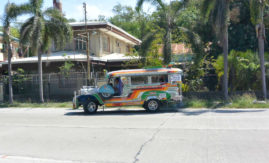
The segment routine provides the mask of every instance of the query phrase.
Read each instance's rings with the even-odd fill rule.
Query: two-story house
[[[87,31],[89,38],[89,47],[90,59],[92,70],[97,71],[102,71],[104,68],[110,71],[113,70],[121,69],[126,62],[137,58],[125,55],[132,52],[131,49],[136,45],[138,45],[142,42],[122,29],[108,22],[87,22]],[[52,73],[60,71],[59,67],[63,65],[65,61],[69,61],[74,64],[73,71],[80,72],[85,72],[87,65],[86,44],[87,34],[85,34],[85,23],[81,22],[76,23],[70,23],[73,30],[73,41],[68,44],[63,50],[57,50],[53,45],[51,48],[51,52],[48,54],[43,54],[42,57],[43,65],[43,69],[44,73]],[[18,58],[12,58],[12,66],[13,70],[21,68],[30,73],[37,73],[37,66],[38,60],[36,55],[32,57]],[[2,62],[2,68],[3,70],[7,69],[7,61]],[[129,69],[130,68],[137,65],[129,65]]]

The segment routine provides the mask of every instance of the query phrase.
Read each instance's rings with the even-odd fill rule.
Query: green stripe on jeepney
[[[143,101],[144,99],[144,102],[147,98],[148,97],[153,96],[160,97],[160,94],[166,94],[166,99],[169,100],[171,99],[171,95],[168,93],[164,91],[150,91],[143,93],[143,95],[141,97]]]
[[[95,99],[97,99],[99,103],[103,105],[104,103],[100,96],[97,94],[92,95],[97,98]]]

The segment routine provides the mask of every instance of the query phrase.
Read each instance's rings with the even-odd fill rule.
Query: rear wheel
[[[145,109],[149,112],[155,112],[159,111],[160,107],[160,103],[159,100],[155,99],[151,99],[151,100],[146,101],[144,105]]]
[[[92,114],[96,112],[98,108],[98,107],[97,103],[93,101],[91,101],[87,102],[87,103],[83,105],[84,112],[88,114]]]

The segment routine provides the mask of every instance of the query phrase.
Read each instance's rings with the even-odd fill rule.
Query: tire
[[[84,112],[88,114],[91,114],[96,113],[96,112],[98,108],[98,106],[96,102],[92,101],[88,101],[87,103],[83,105]]]
[[[146,101],[144,105],[144,106],[146,110],[146,111],[151,112],[156,112],[160,110],[160,101],[156,99],[152,99],[147,101]]]
[[[98,94],[102,97],[101,98],[106,100],[110,99],[113,95],[112,94],[104,93],[100,93]]]

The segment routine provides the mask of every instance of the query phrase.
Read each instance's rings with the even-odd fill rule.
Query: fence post
[[[48,77],[48,101],[50,101],[50,78],[51,74],[49,74]]]
[[[0,102],[4,102],[4,97],[3,84],[4,83],[0,82]]]

